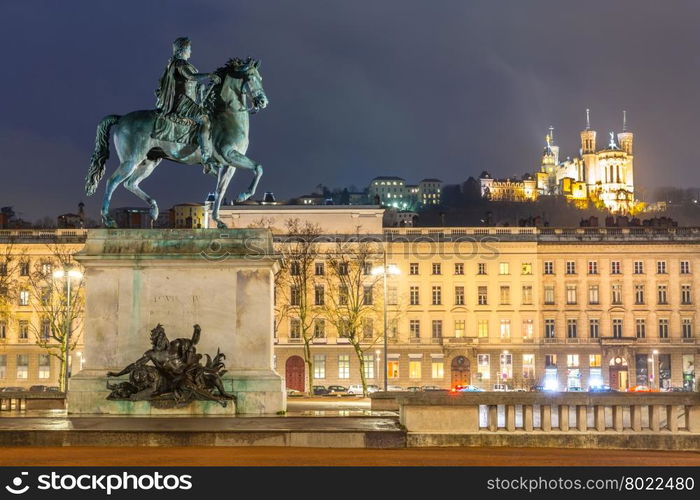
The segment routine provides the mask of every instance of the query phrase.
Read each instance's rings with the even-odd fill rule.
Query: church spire
[[[626,110],[623,110],[623,123],[622,132],[626,132],[627,131],[626,122]]]
[[[590,130],[590,112],[589,108],[586,108],[586,130]]]

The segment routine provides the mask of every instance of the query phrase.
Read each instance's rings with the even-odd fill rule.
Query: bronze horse
[[[245,201],[254,194],[263,172],[262,165],[245,156],[249,143],[249,114],[265,108],[268,103],[259,71],[259,61],[248,58],[247,60],[233,59],[215,72],[222,81],[214,86],[204,101],[210,115],[213,156],[219,167],[209,172],[218,178],[211,217],[220,229],[226,227],[219,215],[221,202],[236,168],[252,170],[255,176],[247,190],[238,195],[237,202]],[[159,117],[157,110],[140,110],[123,115],[108,115],[101,120],[97,128],[95,151],[92,156],[85,187],[87,195],[92,195],[105,172],[105,164],[109,156],[109,132],[114,126],[114,140],[120,164],[108,180],[101,209],[102,221],[106,227],[117,227],[115,221],[109,214],[111,198],[116,188],[123,182],[124,187],[149,204],[151,217],[155,221],[159,214],[157,202],[139,187],[140,183],[149,176],[164,158],[183,164],[198,165],[202,162],[198,144],[165,141],[152,138],[155,120]]]

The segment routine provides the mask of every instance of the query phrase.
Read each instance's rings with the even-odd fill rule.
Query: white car
[[[348,387],[347,394],[363,396],[363,389],[361,384],[353,384]],[[375,385],[367,385],[367,393],[370,394],[379,390],[379,388]]]

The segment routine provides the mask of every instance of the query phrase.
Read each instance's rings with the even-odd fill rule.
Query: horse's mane
[[[225,77],[232,72],[239,71],[254,59],[250,57],[243,59],[236,57],[230,59],[222,66],[212,72],[221,78],[221,83],[214,85],[204,105],[206,109],[210,112],[214,109],[216,96],[220,93]]]
[[[229,72],[234,71],[238,71],[252,60],[251,56],[246,59],[237,58],[237,57],[228,60],[224,65],[216,69],[214,72],[216,74],[223,79]]]

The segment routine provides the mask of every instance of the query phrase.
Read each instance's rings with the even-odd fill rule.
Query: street
[[[8,447],[0,449],[0,466],[218,466],[700,466],[700,452],[677,452],[629,450],[504,448],[454,448],[366,449],[266,447],[52,447]]]

